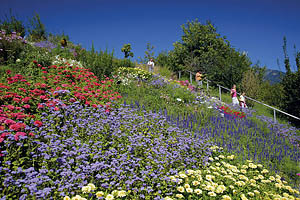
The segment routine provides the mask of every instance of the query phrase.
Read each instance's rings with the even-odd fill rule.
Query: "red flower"
[[[23,106],[24,108],[29,109],[31,107],[29,106],[31,105],[27,104]]]
[[[35,126],[40,127],[44,124],[40,121],[38,120],[37,119],[34,123]]]
[[[35,60],[32,61],[34,62],[32,63],[37,64],[37,61]]]
[[[26,133],[24,132],[17,132],[15,136],[14,137],[17,142],[19,140],[19,136],[26,136]]]

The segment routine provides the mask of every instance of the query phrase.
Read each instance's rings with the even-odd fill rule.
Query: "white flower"
[[[119,190],[117,196],[120,197],[125,197],[126,195],[126,191],[122,190],[120,192]]]
[[[115,197],[111,194],[108,194],[105,199],[106,200],[113,200],[114,198]]]
[[[92,190],[90,186],[85,186],[83,187],[82,188],[82,192],[84,193],[88,193]]]
[[[183,101],[179,98],[175,99],[180,102]]]
[[[195,189],[194,192],[195,193],[199,195],[202,194],[202,190],[200,189]]]

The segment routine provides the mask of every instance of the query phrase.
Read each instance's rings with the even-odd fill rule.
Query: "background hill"
[[[266,69],[266,74],[265,72],[264,80],[269,81],[271,85],[272,84],[279,83],[281,80],[281,76],[282,78],[285,74],[285,73],[278,70]]]

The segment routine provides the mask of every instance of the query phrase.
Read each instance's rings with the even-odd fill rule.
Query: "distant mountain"
[[[281,80],[281,79],[285,74],[285,73],[278,70],[267,69],[265,74],[264,79],[270,81],[270,85],[271,84],[279,83]]]

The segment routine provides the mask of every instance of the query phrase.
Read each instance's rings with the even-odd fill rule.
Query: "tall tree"
[[[287,52],[287,40],[285,36],[283,38],[283,48],[284,58],[284,62],[286,70],[286,73],[289,73],[287,74],[291,73],[291,69],[289,59]]]

